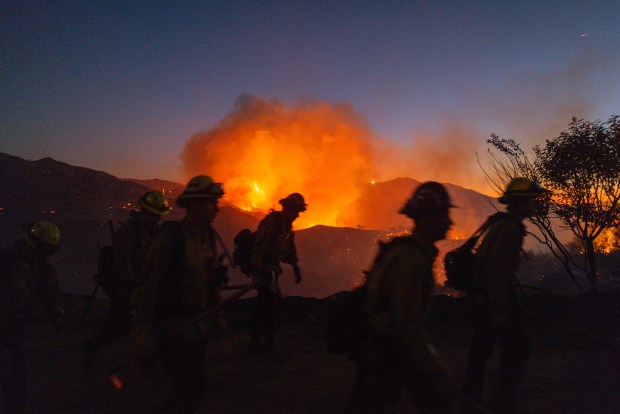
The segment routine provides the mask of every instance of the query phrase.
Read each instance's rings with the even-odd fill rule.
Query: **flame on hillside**
[[[620,251],[620,228],[610,228],[602,232],[594,241],[594,245],[595,251],[605,254],[610,254],[615,252]]]
[[[270,209],[279,209],[278,200],[293,192],[303,193],[309,207],[295,223],[295,228],[305,228],[317,224],[354,227],[360,225],[358,212],[367,207],[357,204],[363,184],[374,183],[377,178],[386,179],[407,176],[422,180],[451,181],[449,177],[469,177],[473,175],[464,153],[455,143],[465,146],[473,139],[467,133],[451,129],[447,135],[439,136],[435,142],[428,136],[416,136],[404,147],[388,145],[372,133],[363,114],[355,111],[349,104],[311,101],[289,106],[257,97],[244,95],[238,98],[234,109],[213,128],[197,134],[186,144],[182,157],[182,164],[185,180],[196,174],[207,174],[224,183],[226,201],[246,210],[266,212]]]

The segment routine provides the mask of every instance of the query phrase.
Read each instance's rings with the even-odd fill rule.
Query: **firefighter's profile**
[[[216,242],[217,235],[211,224],[219,211],[218,202],[224,194],[222,185],[206,175],[200,175],[190,179],[184,190],[176,200],[176,204],[185,210],[184,217],[179,221],[164,222],[148,248],[144,266],[144,281],[135,296],[136,312],[136,332],[134,344],[135,355],[147,355],[154,350],[158,352],[168,373],[172,378],[172,388],[158,412],[163,413],[193,413],[203,397],[205,385],[204,370],[206,349],[209,338],[222,328],[223,323],[219,315],[200,320],[179,332],[178,327],[186,325],[202,312],[219,303],[218,285],[222,282],[222,268]]]
[[[497,217],[490,226],[477,249],[477,255],[480,259],[482,283],[467,293],[472,309],[473,337],[469,350],[462,391],[465,396],[475,401],[482,402],[485,378],[485,366],[497,344],[504,351],[500,359],[500,369],[494,393],[491,397],[490,406],[499,413],[516,413],[518,389],[530,351],[530,340],[523,325],[521,312],[518,305],[516,272],[519,265],[521,250],[526,231],[523,221],[537,212],[541,206],[539,197],[546,192],[537,182],[523,177],[517,177],[510,181],[499,201],[506,206],[506,212],[496,213]]]
[[[23,224],[24,235],[17,239],[12,246],[0,250],[0,355],[0,365],[3,376],[1,389],[6,410],[10,413],[26,414],[27,392],[27,375],[25,343],[25,327],[33,318],[33,307],[36,301],[42,301],[57,332],[63,327],[63,312],[60,302],[59,277],[49,259],[60,248],[60,229],[51,221],[37,221]],[[0,412],[3,412],[0,401]]]
[[[133,321],[131,299],[133,293],[143,283],[144,279],[142,272],[148,247],[158,227],[158,223],[163,216],[169,213],[170,209],[167,198],[160,191],[148,191],[138,199],[139,210],[132,210],[127,221],[120,226],[113,234],[113,241],[111,247],[111,253],[107,258],[111,263],[101,267],[97,281],[103,288],[110,300],[109,310],[105,324],[83,343],[81,361],[83,367],[91,370],[96,355],[99,351],[125,336],[133,326]],[[151,361],[143,367],[145,372],[150,370]]]
[[[307,205],[303,196],[299,193],[293,193],[278,201],[283,210],[277,211],[272,210],[259,224],[255,237],[252,253],[252,272],[254,281],[258,283],[257,292],[257,300],[252,323],[249,351],[250,355],[274,355],[274,344],[276,332],[276,321],[281,295],[279,284],[279,279],[282,272],[281,263],[289,264],[292,268],[296,283],[300,283],[302,279],[301,271],[299,266],[292,225],[302,212],[306,211]]]
[[[411,234],[397,237],[384,246],[382,253],[376,258],[382,263],[375,263],[367,276],[362,316],[368,326],[364,341],[357,355],[357,376],[347,412],[351,414],[384,412],[397,402],[404,391],[408,392],[420,414],[454,413],[458,393],[456,385],[449,374],[443,368],[436,351],[429,339],[426,330],[426,322],[433,303],[435,282],[433,272],[433,264],[438,253],[435,243],[445,238],[452,223],[449,212],[454,206],[444,186],[436,182],[425,182],[416,189],[399,212],[412,219],[414,224]]]

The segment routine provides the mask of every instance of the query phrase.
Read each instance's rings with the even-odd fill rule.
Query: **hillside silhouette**
[[[143,180],[118,178],[104,172],[71,165],[48,158],[29,161],[7,154],[0,153],[0,190],[3,196],[0,206],[0,218],[3,230],[0,236],[0,244],[10,244],[21,232],[20,223],[26,220],[48,219],[59,225],[62,233],[62,247],[60,253],[54,257],[64,291],[86,294],[91,292],[94,286],[93,279],[99,247],[110,244],[109,219],[116,223],[125,221],[130,210],[135,209],[137,199],[148,190],[163,191],[173,201],[183,188],[183,184],[159,179]],[[287,268],[282,278],[282,290],[289,295],[324,297],[351,287],[369,265],[375,253],[376,241],[388,237],[391,233],[409,230],[411,221],[397,212],[419,182],[411,178],[398,178],[390,181],[362,184],[362,194],[353,207],[359,212],[359,224],[353,228],[318,226],[296,231],[300,262],[304,275],[304,283],[295,286]],[[458,208],[452,210],[454,225],[450,238],[467,238],[499,206],[495,200],[472,190],[449,184],[445,184]],[[214,225],[229,248],[236,233],[243,228],[255,230],[264,213],[244,211],[223,201]],[[184,212],[173,204],[173,210],[164,220],[181,218]],[[239,271],[231,270],[232,283],[243,283],[246,279]],[[454,242],[444,242],[443,249],[453,246]]]

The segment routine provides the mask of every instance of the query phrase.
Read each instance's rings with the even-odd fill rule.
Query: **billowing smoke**
[[[237,99],[235,107],[220,123],[210,130],[196,134],[186,145],[182,157],[185,177],[205,172],[225,184],[226,199],[238,207],[266,211],[271,208],[278,208],[278,200],[293,192],[301,192],[306,198],[310,208],[295,223],[299,229],[317,224],[336,225],[354,220],[355,211],[352,207],[359,195],[359,183],[370,181],[374,174],[374,163],[371,150],[371,143],[374,138],[364,116],[354,111],[350,105],[321,102],[305,102],[292,106],[287,106],[277,101],[244,95]]]
[[[484,174],[477,164],[476,153],[484,142],[484,136],[473,128],[467,127],[462,123],[451,122],[446,119],[446,126],[441,132],[433,133],[422,130],[412,131],[409,137],[410,141],[404,144],[387,143],[381,140],[376,141],[374,153],[378,161],[378,180],[387,180],[399,177],[410,177],[422,182],[431,180],[446,183],[452,183],[484,193],[488,192]]]

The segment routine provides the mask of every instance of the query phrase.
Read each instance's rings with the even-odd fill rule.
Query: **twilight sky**
[[[48,156],[68,163],[105,171],[122,178],[158,178],[183,181],[180,156],[193,134],[212,129],[232,112],[239,95],[248,95],[294,107],[300,100],[347,104],[366,119],[374,140],[392,147],[392,151],[420,151],[426,159],[436,148],[449,149],[455,161],[471,163],[474,151],[483,151],[491,132],[523,142],[528,147],[555,136],[568,126],[572,116],[593,120],[620,114],[620,1],[600,1],[285,1],[9,1],[0,4],[0,151],[32,160]],[[465,185],[463,174],[445,179]]]

